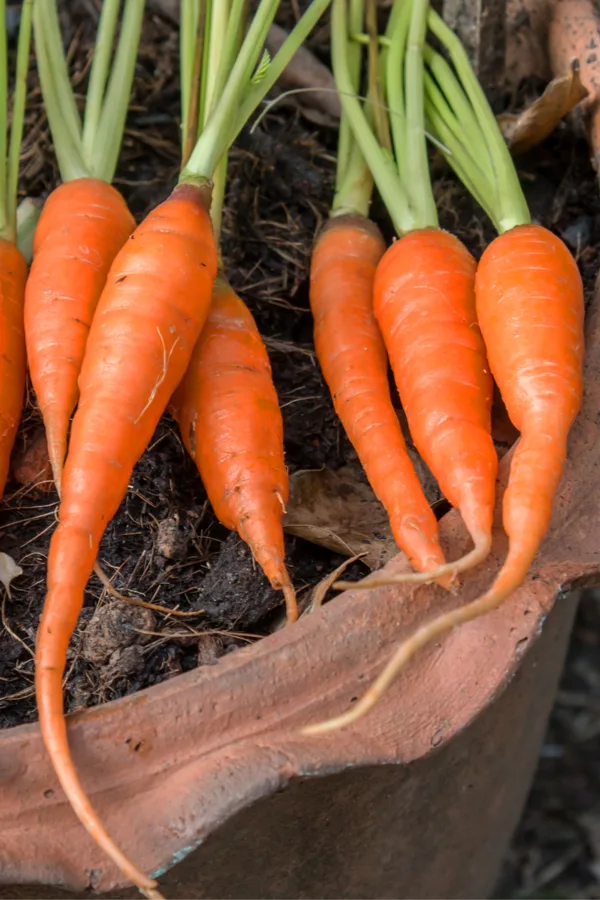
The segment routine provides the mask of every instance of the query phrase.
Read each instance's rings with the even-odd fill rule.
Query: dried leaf
[[[547,86],[542,95],[531,106],[517,114],[503,114],[497,117],[503,134],[512,152],[518,154],[530,149],[547,138],[562,119],[582,100],[589,94],[581,80],[578,60],[573,60],[568,74],[553,79]]]
[[[387,513],[368,485],[359,480],[351,468],[346,467],[335,472],[327,469],[297,471],[291,478],[291,493],[284,524],[286,532],[300,537],[338,553],[349,556],[364,554],[363,560],[372,570],[381,567],[399,552],[391,533]]]
[[[0,552],[0,581],[3,585],[10,600],[11,597],[10,586],[15,578],[23,574],[23,571],[21,567],[17,565],[14,559],[6,553]]]
[[[18,443],[13,454],[12,463],[12,478],[24,487],[34,486],[39,490],[43,492],[51,491],[53,487],[53,480],[52,471],[49,459],[45,431],[42,425],[26,433],[24,441]]]

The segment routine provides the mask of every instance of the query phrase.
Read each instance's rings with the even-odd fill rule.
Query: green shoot
[[[203,74],[210,86],[210,92],[203,83],[204,98],[202,109],[206,111],[202,130],[190,158],[180,173],[180,183],[211,184],[220,161],[250,117],[273,85],[295,52],[332,0],[314,0],[290,34],[272,61],[262,67],[261,77],[256,77],[268,31],[277,11],[280,0],[260,0],[247,32],[240,46],[241,24],[246,5],[240,0],[231,0],[231,7],[218,64],[213,67],[212,61]],[[213,17],[217,8],[222,8],[220,1],[212,10]],[[211,51],[208,57],[216,58]]]
[[[18,206],[16,210],[16,242],[18,248],[28,265],[30,264],[33,257],[33,243],[34,235],[40,213],[40,208],[31,198],[25,197]],[[26,3],[31,3],[33,0],[25,0]]]
[[[82,177],[97,177],[109,182],[113,178],[121,145],[135,65],[145,0],[126,0],[116,50],[113,57],[112,46],[116,30],[120,0],[104,0],[95,47],[83,125],[79,114],[69,76],[60,28],[56,0],[36,0],[33,17],[38,67],[43,95],[62,180],[67,181]]]
[[[335,191],[331,214],[336,215],[357,213],[364,216],[368,215],[372,189],[372,178],[358,145],[353,136],[348,118],[342,108],[339,132]],[[353,46],[349,44],[348,49],[348,66],[353,90],[359,93],[362,55],[360,46]],[[361,28],[364,17],[364,0],[352,0],[349,18],[349,27],[353,30]]]
[[[427,96],[428,114],[434,133],[446,147],[444,154],[465,185],[488,214],[499,233],[530,221],[530,216],[511,156],[489,104],[472,68],[465,50],[459,39],[434,11],[430,11],[428,23],[433,33],[447,50],[454,68],[441,65],[433,51],[428,51],[428,63],[432,78],[428,83]],[[432,85],[437,85],[438,90],[432,90]]]
[[[5,0],[0,0],[0,181],[0,238],[15,242],[17,234],[17,201],[18,179],[21,146],[24,124],[32,24],[33,0],[24,0],[21,10],[12,111],[12,119],[9,138],[8,118],[9,114],[8,87],[9,82]]]

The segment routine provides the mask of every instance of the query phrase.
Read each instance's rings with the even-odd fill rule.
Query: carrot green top
[[[20,152],[23,131],[27,86],[32,16],[33,0],[24,0],[21,10],[12,114],[12,121],[9,140],[9,108],[8,95],[9,87],[7,33],[6,22],[6,0],[0,0],[0,237],[15,242],[17,234],[17,193]]]
[[[184,162],[178,182],[212,186],[216,179],[211,215],[218,235],[227,154],[234,141],[328,6],[331,0],[313,0],[272,60],[263,48],[281,0],[260,0],[244,37],[246,0],[182,0],[182,123],[184,138]],[[196,139],[188,158],[186,151],[186,136],[195,132]]]
[[[332,29],[332,63],[341,104],[357,143],[368,165],[398,234],[424,227],[437,225],[437,215],[429,176],[424,119],[424,80],[422,48],[424,44],[429,3],[425,0],[394,0],[385,35],[379,38],[380,50],[374,64],[378,67],[382,98],[373,101],[372,125],[357,96],[352,67],[352,45],[357,42],[370,43],[370,62],[372,66],[373,33],[366,35],[354,32],[355,24],[348,15],[347,0],[333,0]]]
[[[429,12],[428,23],[432,32],[448,52],[452,65],[440,54],[427,45],[425,49],[425,107],[428,123],[428,129],[437,140],[445,157],[463,183],[489,216],[499,233],[530,221],[529,212],[512,159],[496,120],[459,39],[433,10]]]
[[[43,96],[62,180],[67,181],[82,177],[93,177],[112,182],[120,150],[133,78],[144,8],[144,0],[126,0],[116,49],[113,57],[113,45],[121,0],[103,0],[88,88],[83,123],[79,114],[69,76],[61,35],[56,0],[44,0],[35,3],[33,15],[37,62]]]

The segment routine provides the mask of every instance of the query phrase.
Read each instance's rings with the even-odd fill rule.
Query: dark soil
[[[282,600],[254,565],[246,546],[216,522],[195,468],[185,452],[173,422],[166,416],[134,473],[127,494],[102,543],[100,561],[116,588],[165,608],[161,613],[110,600],[95,576],[90,581],[80,621],[71,646],[65,692],[67,710],[83,708],[130,693],[200,665],[211,665],[222,655],[271,631]],[[252,134],[247,128],[232,152],[222,240],[228,277],[247,302],[267,343],[284,418],[286,458],[290,471],[355,463],[314,359],[306,273],[312,242],[332,199],[336,132],[311,126],[289,102],[273,109]],[[556,704],[533,792],[500,887],[504,896],[600,896],[600,687],[599,608],[592,597],[582,606],[561,691]],[[0,550],[13,556],[24,570],[2,601],[0,627],[0,729],[35,720],[32,652],[43,599],[49,539],[56,521],[57,499],[49,484],[35,485],[23,474],[22,453],[39,443],[40,419],[31,391],[13,465],[13,475],[0,510]],[[146,19],[126,140],[116,180],[138,220],[174,186],[179,162],[177,37],[171,23],[156,14]],[[518,162],[534,218],[564,236],[578,256],[589,300],[600,257],[600,200],[585,146],[562,125],[546,144]],[[462,238],[477,257],[494,235],[490,224],[437,159],[433,167],[442,224]],[[32,71],[29,123],[22,183],[23,194],[43,198],[58,183],[45,117]],[[287,537],[288,565],[297,590],[308,590],[343,559],[297,538]],[[77,80],[84,87],[90,49],[90,3],[68,5],[64,23]],[[326,34],[321,28],[313,39],[313,49],[326,61]],[[389,239],[392,231],[377,199],[372,212]],[[351,578],[362,571],[357,565],[345,573]]]

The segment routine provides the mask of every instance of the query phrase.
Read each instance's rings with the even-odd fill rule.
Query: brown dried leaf
[[[391,533],[387,513],[368,485],[359,480],[351,468],[346,467],[335,472],[327,469],[297,471],[291,478],[291,492],[284,523],[285,531],[346,556],[364,555],[362,560],[372,569],[380,568],[399,552]]]
[[[12,478],[26,488],[33,485],[41,491],[48,492],[53,489],[53,480],[52,471],[49,459],[45,431],[43,426],[38,426],[26,435],[25,439],[17,444],[12,459]]]
[[[581,80],[578,60],[573,60],[568,74],[555,78],[549,83],[541,96],[530,106],[518,114],[503,114],[497,117],[503,134],[512,152],[518,154],[530,149],[547,138],[561,120],[582,100],[589,94]]]

